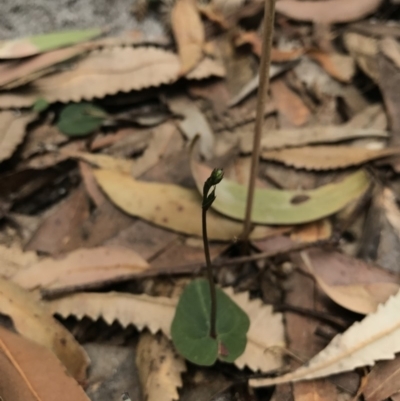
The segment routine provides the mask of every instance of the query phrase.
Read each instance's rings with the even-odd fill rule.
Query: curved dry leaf
[[[274,149],[278,149],[286,147],[294,147],[311,144],[328,143],[333,143],[353,139],[369,137],[375,137],[388,138],[388,132],[384,130],[372,128],[358,128],[349,126],[347,125],[331,126],[316,126],[304,128],[272,130],[265,133],[262,138],[261,143],[262,149],[267,150]],[[250,147],[245,144],[241,148],[245,151],[251,152]],[[248,141],[247,137],[242,139],[242,142]]]
[[[221,63],[214,60],[210,58],[206,57],[198,64],[195,68],[185,75],[186,78],[192,80],[199,80],[211,77],[212,76],[221,78],[225,76],[226,72],[224,67]]]
[[[183,75],[190,71],[195,67],[202,57],[204,42],[205,44],[205,34],[203,25],[196,4],[195,0],[177,0],[174,4],[171,13],[171,21],[172,29],[177,46],[181,64],[181,74]]]
[[[46,258],[17,273],[12,277],[12,281],[24,288],[31,290],[36,288],[56,290],[71,288],[92,286],[100,283],[117,281],[122,278],[134,277],[138,275],[149,267],[148,263],[138,254],[134,251],[127,248],[112,246],[104,246],[90,249],[79,249],[68,254],[61,258],[56,259],[50,258]]]
[[[37,117],[37,113],[18,113],[11,111],[2,111],[0,114],[0,162],[10,158],[20,143],[22,143],[26,133],[26,126]]]
[[[297,191],[256,188],[252,216],[252,221],[259,224],[301,224],[321,219],[337,212],[353,200],[361,196],[370,187],[369,179],[365,172],[359,170],[339,182],[325,185],[312,190]],[[217,196],[212,207],[220,213],[236,219],[244,220],[247,194],[247,187],[236,182],[225,179],[218,185]],[[196,161],[192,150],[191,165],[192,174],[200,193],[205,180],[211,175],[211,168]]]
[[[43,304],[36,300],[33,295],[27,292],[15,284],[0,278],[0,313],[8,316],[12,319],[15,329],[23,336],[45,347],[53,352],[63,363],[71,375],[79,382],[84,382],[86,375],[86,371],[89,364],[89,359],[84,350],[75,339],[72,334],[52,317]]]
[[[201,217],[201,200],[196,190],[187,189],[177,185],[139,181],[128,175],[106,170],[96,170],[94,174],[98,183],[114,204],[127,213],[144,219],[162,227],[190,235],[202,236]],[[208,233],[209,238],[213,240],[224,240],[229,241],[241,234],[243,225],[228,219],[210,210],[207,217]],[[271,230],[267,227],[256,227],[252,233],[251,238],[264,238]]]
[[[142,386],[142,392],[146,401],[171,401],[180,399],[177,389],[183,386],[181,374],[186,371],[186,367],[185,360],[177,354],[171,342],[162,335],[158,335],[154,336],[147,332],[143,332],[140,336],[136,351],[136,364]]]
[[[90,401],[84,391],[66,371],[58,359],[48,349],[26,339],[0,327],[0,393],[3,400],[22,401],[53,401],[55,398],[58,401]]]
[[[392,37],[387,37],[383,39],[382,39],[379,44],[380,49],[384,55],[390,59],[399,69],[400,67],[400,46],[399,42]]]
[[[354,312],[362,314],[368,314],[376,311],[378,305],[385,302],[399,291],[400,285],[395,283],[386,282],[364,283],[348,285],[329,285],[317,275],[313,267],[313,265],[307,253],[302,252],[301,255],[303,261],[308,270],[314,277],[321,288],[334,302],[343,307]]]
[[[276,11],[283,14],[288,17],[296,20],[309,21],[317,23],[326,24],[343,23],[353,21],[364,18],[375,11],[379,7],[383,0],[329,0],[316,2],[312,1],[284,0],[276,2]]]
[[[400,351],[400,318],[398,313],[400,306],[400,292],[383,304],[379,305],[377,311],[367,316],[360,322],[356,322],[342,334],[337,335],[326,348],[314,357],[305,365],[293,372],[280,377],[269,379],[256,379],[250,380],[250,385],[254,387],[269,386],[285,383],[324,377],[339,373],[353,370],[359,367],[374,365],[375,361],[393,359],[396,353]]]
[[[371,149],[345,146],[312,146],[308,147],[296,148],[262,151],[261,157],[266,160],[271,160],[280,162],[286,165],[309,170],[328,170],[344,168],[363,164],[370,161],[389,156],[398,155],[400,152],[400,148]]]
[[[170,329],[178,299],[161,297],[153,297],[145,295],[136,295],[120,293],[82,293],[48,302],[48,306],[53,313],[58,314],[65,318],[72,315],[80,319],[86,316],[94,320],[102,317],[109,325],[116,320],[124,327],[132,323],[140,330],[146,327],[153,333],[160,330],[170,338]],[[278,350],[285,346],[284,331],[281,314],[273,312],[271,305],[265,305],[259,300],[249,300],[249,293],[234,294],[231,289],[225,289],[226,293],[249,315],[251,323],[248,335],[248,341],[244,354],[234,362],[240,368],[247,366],[252,369],[265,371],[265,372],[279,368],[282,363],[282,353]]]

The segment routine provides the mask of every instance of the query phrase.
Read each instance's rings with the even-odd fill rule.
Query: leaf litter
[[[273,373],[276,377],[249,380],[253,386],[296,381],[290,385],[277,385],[271,399],[349,399],[358,393],[367,400],[382,401],[398,391],[398,363],[396,343],[396,311],[400,238],[398,161],[399,105],[399,29],[388,17],[395,19],[398,5],[378,0],[336,0],[305,2],[282,0],[276,2],[275,29],[269,74],[273,81],[265,109],[253,220],[252,245],[247,250],[241,241],[253,136],[263,30],[261,26],[263,2],[252,1],[161,0],[156,2],[141,1],[144,22],[116,37],[103,28],[53,33],[3,41],[0,47],[0,166],[0,271],[3,296],[0,326],[0,368],[8,377],[0,382],[0,395],[17,400],[38,399],[51,399],[47,391],[88,399],[75,381],[65,375],[63,368],[84,386],[89,359],[80,345],[95,341],[94,348],[117,347],[130,352],[130,367],[89,378],[87,392],[92,399],[110,399],[109,382],[121,376],[120,394],[129,390],[131,401],[139,401],[139,381],[146,399],[203,399],[206,386],[208,399],[259,400],[261,395],[248,388],[249,371]],[[186,364],[168,340],[178,295],[190,280],[202,274],[203,262],[200,189],[212,166],[225,168],[225,177],[216,190],[215,209],[209,212],[208,223],[216,280],[251,318],[247,349],[231,368],[217,364],[206,369]],[[146,17],[154,15],[164,30],[148,34]],[[38,355],[55,376],[52,383],[44,380]],[[92,360],[90,374],[100,371],[101,356]],[[189,142],[199,134],[201,141],[195,153]],[[375,364],[371,372],[363,379],[360,368]],[[298,370],[294,358],[309,362]],[[32,340],[52,351],[38,349]],[[241,384],[231,384],[234,376]],[[386,333],[394,342],[384,340]]]

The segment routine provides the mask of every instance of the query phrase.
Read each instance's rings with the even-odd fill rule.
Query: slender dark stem
[[[248,187],[246,208],[243,233],[242,236],[244,241],[247,242],[252,227],[251,220],[256,180],[258,168],[260,151],[261,137],[264,118],[264,114],[267,92],[269,88],[269,72],[271,57],[271,52],[273,32],[275,7],[275,0],[265,0],[264,22],[263,21],[264,33],[259,73],[260,79],[258,92],[256,116],[254,139],[253,140],[252,158],[249,183]]]
[[[208,239],[207,234],[207,222],[206,217],[207,209],[203,207],[202,212],[202,229],[204,249],[206,264],[207,275],[209,283],[211,300],[210,328],[210,335],[212,338],[216,338],[216,288],[213,276],[209,247]]]

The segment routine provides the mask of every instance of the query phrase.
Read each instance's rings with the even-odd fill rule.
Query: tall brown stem
[[[207,276],[209,283],[210,292],[211,300],[210,328],[210,337],[216,338],[216,309],[217,305],[216,296],[216,288],[214,280],[210,255],[208,239],[207,232],[207,224],[206,215],[207,211],[204,207],[202,210],[202,232],[204,248],[206,263]]]
[[[246,208],[243,233],[242,236],[243,240],[247,242],[252,227],[251,216],[252,212],[256,180],[259,162],[260,148],[266,98],[269,87],[269,72],[271,57],[271,52],[273,33],[275,6],[275,0],[266,0],[263,25],[264,29],[264,33],[259,73],[260,80],[258,92],[256,116],[254,139],[253,140],[253,149],[250,176],[248,187]]]

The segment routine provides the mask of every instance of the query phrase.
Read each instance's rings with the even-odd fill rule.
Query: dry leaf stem
[[[265,0],[264,25],[264,36],[263,40],[259,74],[260,78],[260,82],[258,92],[256,116],[255,128],[250,176],[247,195],[247,199],[243,235],[243,239],[247,242],[252,227],[251,218],[257,173],[259,161],[262,129],[264,118],[264,113],[266,101],[266,95],[269,88],[269,71],[271,60],[271,52],[273,33],[275,6],[276,0]]]

